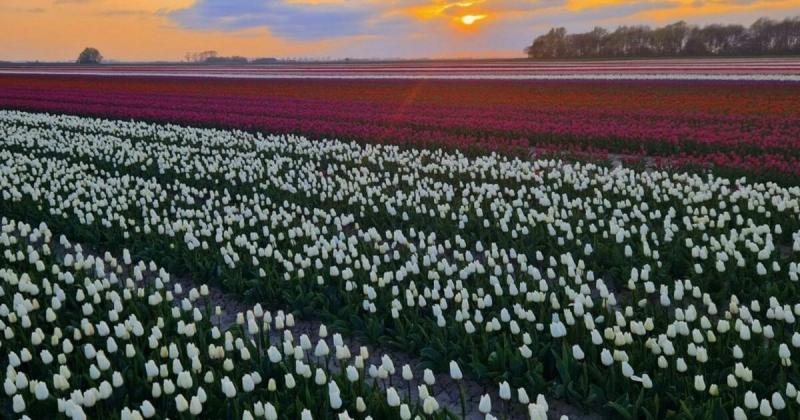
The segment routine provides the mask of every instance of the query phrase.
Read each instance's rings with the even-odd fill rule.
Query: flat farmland
[[[535,80],[403,78],[370,79],[373,69],[361,76],[359,68],[338,70],[360,78],[242,78],[243,74],[262,70],[181,67],[165,76],[163,67],[111,67],[98,74],[62,74],[0,74],[0,107],[61,112],[92,116],[153,121],[305,135],[318,138],[344,138],[375,143],[404,144],[506,152],[514,154],[560,155],[594,159],[621,156],[630,162],[646,160],[670,167],[712,167],[773,178],[800,175],[798,148],[800,133],[800,83],[772,80]],[[196,75],[210,70],[226,77],[204,77]],[[479,75],[494,75],[493,70],[477,70]]]
[[[800,411],[800,85],[797,58],[772,59],[696,59],[574,62],[472,61],[224,66],[154,65],[17,65],[0,67],[0,345],[4,352],[0,417],[302,419],[695,419],[798,418]]]
[[[793,57],[781,58],[722,58],[704,59],[700,58],[674,59],[537,61],[527,60],[433,60],[382,62],[294,63],[255,65],[224,65],[200,66],[188,64],[170,65],[128,65],[120,64],[97,66],[86,65],[78,67],[70,65],[19,65],[0,67],[0,73],[139,76],[143,75],[230,78],[349,79],[488,79],[535,80],[561,79],[616,80],[642,79],[651,80],[769,80],[800,81],[800,59]]]

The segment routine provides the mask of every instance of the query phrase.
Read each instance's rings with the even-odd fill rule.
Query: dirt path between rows
[[[419,368],[421,360],[403,352],[369,344],[356,338],[342,335],[342,340],[353,355],[358,354],[360,347],[365,346],[369,351],[369,357],[365,362],[365,374],[367,383],[374,384],[384,390],[391,386],[395,388],[403,399],[410,398],[414,403],[420,399],[416,387],[423,384],[423,370]],[[466,405],[466,420],[477,420],[486,418],[478,409],[481,396],[488,393],[492,401],[492,413],[499,418],[523,419],[528,417],[527,408],[518,402],[506,404],[499,398],[498,384],[480,383],[465,377],[460,383],[464,390]],[[196,304],[200,307],[208,305],[212,308],[219,306],[222,311],[221,315],[212,315],[211,322],[220,326],[223,331],[236,324],[237,314],[254,309],[233,293],[227,293],[215,286],[206,284],[209,290],[208,295],[200,299]],[[450,377],[448,373],[434,373],[435,383],[428,387],[430,394],[435,397],[441,408],[447,410],[457,418],[461,416],[460,385]],[[579,409],[565,402],[556,400],[548,400],[549,409],[547,418],[558,419],[565,415],[574,420],[597,420],[602,418],[598,415],[584,413]],[[291,330],[295,340],[299,340],[304,333],[314,346],[320,338],[319,334],[322,323],[317,320],[297,319]],[[396,372],[386,380],[372,379],[366,373],[371,363],[380,367],[382,355],[387,355],[392,359]],[[172,289],[176,283],[181,285],[181,293],[174,293],[176,306],[194,288],[199,289],[204,283],[188,277],[172,277],[170,283]],[[59,243],[54,250],[56,257],[62,262],[66,253],[76,254],[76,246],[81,247],[84,257],[92,256],[102,259],[101,254],[83,244],[73,244],[72,249],[68,251]],[[124,268],[116,274],[122,280],[131,276],[133,265],[127,266],[118,258],[118,264]],[[402,377],[402,366],[409,364],[415,377],[410,381],[405,381]],[[270,330],[270,338],[273,343],[282,341],[282,331]],[[157,274],[146,270],[143,281],[153,281]],[[335,332],[331,329],[325,341],[333,349],[332,336]],[[285,308],[272,308],[264,307],[264,311],[270,311],[273,315]],[[315,357],[309,355],[305,363],[318,365]],[[333,359],[328,366],[335,369],[339,366]],[[537,395],[529,395],[531,401],[535,403]],[[516,401],[516,390],[512,390],[512,399]],[[108,275],[111,268],[107,267]],[[409,384],[411,392],[409,397]]]

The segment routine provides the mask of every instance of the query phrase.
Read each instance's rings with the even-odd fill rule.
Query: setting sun
[[[478,21],[486,18],[486,15],[463,15],[460,20],[463,24],[467,25],[471,25]]]

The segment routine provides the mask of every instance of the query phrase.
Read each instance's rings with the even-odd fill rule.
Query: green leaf
[[[621,416],[627,420],[631,420],[634,418],[633,417],[627,409],[616,402],[610,401],[605,405],[611,408],[615,411]]]

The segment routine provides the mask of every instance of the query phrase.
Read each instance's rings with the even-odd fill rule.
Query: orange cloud
[[[644,11],[635,15],[645,17],[660,17],[682,19],[703,15],[723,15],[729,13],[752,11],[757,12],[795,8],[800,14],[800,0],[753,0],[749,1],[731,0],[671,0],[667,2],[660,0],[567,0],[564,9],[573,12],[579,12],[587,10],[631,6],[639,6]],[[754,15],[753,20],[760,16]]]
[[[269,0],[270,4],[283,4],[278,10],[300,11],[291,17],[271,14],[274,19],[293,19],[291,30],[302,32],[306,24],[304,11],[315,10],[317,19],[325,18],[328,11],[342,8],[357,12],[351,20],[359,26],[359,31],[329,31],[320,36],[294,39],[259,18],[246,15],[248,0],[233,0],[244,15],[235,15],[235,8],[219,0],[209,13],[220,11],[221,16],[210,16],[210,24],[197,26],[187,25],[175,18],[175,11],[196,11],[202,0],[0,0],[0,60],[73,60],[85,46],[96,46],[107,58],[134,61],[157,60],[179,60],[188,52],[214,49],[225,55],[262,56],[407,57],[482,56],[522,54],[522,48],[535,36],[554,26],[566,26],[570,31],[583,30],[594,25],[613,26],[630,23],[661,24],[679,20],[694,22],[736,21],[747,24],[764,15],[774,17],[800,15],[800,0],[567,0],[563,3],[551,0]],[[225,25],[226,19],[245,21],[242,25]]]
[[[427,4],[413,6],[399,11],[401,13],[405,13],[418,19],[423,20],[427,20],[455,15],[460,15],[485,2],[482,0],[475,0],[473,1],[456,1],[452,2],[444,1],[433,1]]]
[[[106,58],[134,61],[157,60],[179,60],[188,52],[213,49],[227,55],[262,56],[293,56],[321,54],[345,43],[349,39],[342,39],[307,42],[291,42],[275,37],[265,28],[255,28],[236,31],[206,30],[191,30],[178,27],[165,16],[166,11],[191,5],[192,0],[162,1],[148,0],[134,3],[116,0],[55,3],[45,0],[31,0],[26,7],[43,9],[35,14],[20,11],[10,12],[0,9],[0,38],[4,39],[3,47],[0,51],[0,59],[25,60],[41,59],[48,60],[74,60],[84,47],[93,46],[99,49]]]
[[[659,22],[666,22],[684,19],[688,16],[705,16],[710,17],[736,13],[752,13],[752,21],[770,11],[781,10],[794,10],[794,15],[800,15],[800,0],[756,0],[751,2],[733,1],[705,1],[681,0],[674,6],[669,8],[657,9],[636,14],[634,18],[652,20]]]

